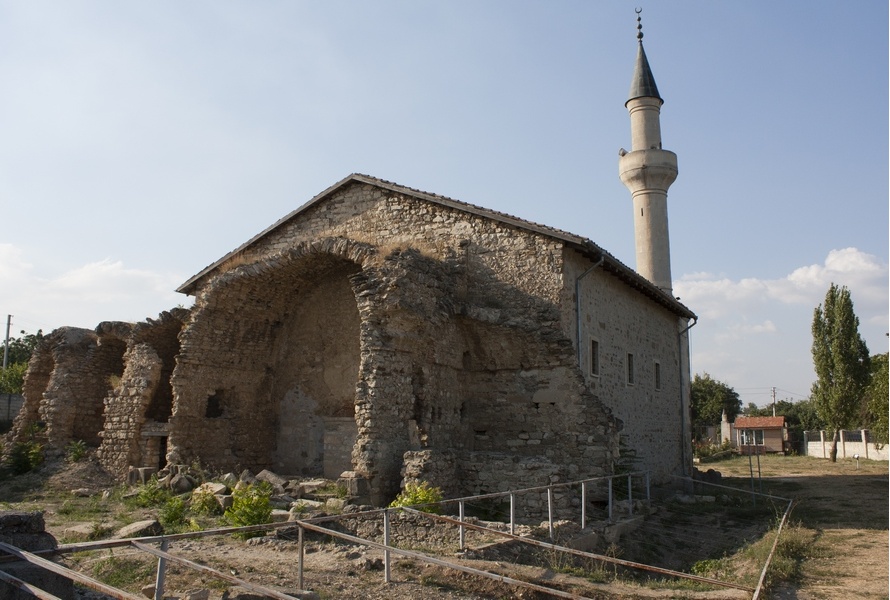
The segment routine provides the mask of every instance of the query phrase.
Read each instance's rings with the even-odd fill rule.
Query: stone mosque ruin
[[[359,174],[351,174],[186,281],[177,291],[196,297],[192,309],[175,309],[140,324],[104,322],[94,330],[62,328],[49,334],[33,356],[26,378],[25,403],[9,436],[21,441],[39,421],[48,450],[59,452],[73,439],[95,447],[101,464],[123,478],[132,469],[198,462],[216,470],[268,469],[283,475],[339,478],[376,506],[390,502],[405,479],[430,481],[452,498],[611,474],[622,454],[634,456],[634,469],[650,471],[655,481],[691,472],[688,331],[697,317],[671,294],[666,202],[667,188],[676,176],[676,156],[660,147],[660,99],[641,42],[629,101],[633,148],[620,154],[621,177],[634,196],[638,273],[588,239],[463,202]]]

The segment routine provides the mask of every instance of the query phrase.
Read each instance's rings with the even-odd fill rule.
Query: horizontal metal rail
[[[231,527],[211,529],[202,531],[177,534],[108,540],[101,540],[69,544],[62,544],[52,549],[35,551],[31,554],[39,556],[51,556],[76,552],[107,549],[128,546],[133,541],[144,543],[160,543],[165,540],[172,541],[238,533],[247,533],[265,531],[287,527],[293,527],[296,522],[291,521],[242,527]],[[0,556],[0,563],[19,560],[16,556]]]
[[[554,550],[581,557],[594,559],[618,565],[641,570],[645,570],[716,586],[737,589],[750,592],[755,591],[752,587],[725,581],[698,576],[686,573],[593,553],[583,551],[541,541],[526,537],[519,536],[473,524],[463,523],[453,518],[417,511],[411,508],[403,507],[402,510],[406,510],[429,518],[472,529],[491,533],[526,544],[547,549]]]
[[[145,600],[143,598],[109,586],[95,579],[52,562],[34,554],[20,549],[5,543],[0,542],[0,549],[23,560],[52,572],[63,576],[75,582],[120,600]]]
[[[421,561],[470,574],[495,580],[499,582],[522,587],[541,592],[557,597],[575,600],[595,600],[583,596],[548,587],[469,567],[437,558],[421,553],[397,548],[332,530],[309,523],[300,521],[292,522],[303,528],[349,541],[356,544],[377,548]]]
[[[787,521],[793,506],[793,502],[789,500],[788,504],[780,522],[777,531],[773,544],[762,571],[756,588],[755,589],[751,600],[758,600],[763,588],[768,570],[778,545],[782,530]]]
[[[46,591],[34,586],[3,571],[0,571],[0,581],[5,582],[14,587],[32,594],[40,600],[63,600],[58,597]]]
[[[673,478],[699,485],[729,490],[747,495],[751,495],[753,493],[754,495],[779,501],[786,502],[790,500],[789,498],[767,494],[760,492],[753,492],[749,490],[720,484],[716,484],[681,476],[672,475]]]
[[[260,585],[254,584],[217,570],[152,547],[136,541],[131,541],[132,545],[140,550],[179,564],[187,567],[222,579],[240,586],[244,588],[278,600],[293,600],[298,599],[305,593],[310,593],[305,590],[298,590],[299,596],[292,596],[268,588]]]
[[[639,471],[630,473],[624,473],[617,475],[604,476],[582,480],[560,483],[554,483],[546,485],[507,491],[499,492],[456,498],[450,498],[434,504],[447,504],[462,501],[466,502],[508,496],[512,494],[521,494],[531,492],[544,492],[549,489],[566,488],[588,483],[611,480],[616,478],[625,479],[636,476],[644,476],[648,473],[645,471]],[[427,506],[425,505],[413,505],[416,506]]]

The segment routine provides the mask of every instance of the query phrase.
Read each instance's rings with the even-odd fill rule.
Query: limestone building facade
[[[98,447],[100,461],[123,476],[129,468],[198,461],[219,470],[270,468],[280,474],[342,478],[376,505],[390,502],[406,479],[428,480],[451,496],[484,493],[611,474],[622,459],[659,480],[691,471],[688,332],[696,316],[672,296],[661,271],[644,277],[586,238],[459,201],[361,174],[349,175],[186,281],[178,291],[195,297],[194,308],[174,310],[141,324],[102,323],[95,331],[64,328],[52,333],[34,355],[26,379],[25,403],[11,435],[21,440],[35,422],[45,423],[44,438],[55,451],[76,438]],[[666,182],[657,199],[665,220],[646,227],[666,232]],[[635,169],[660,155],[634,148]],[[631,98],[629,108],[654,102]],[[652,77],[643,53],[645,68],[637,77]],[[643,128],[652,133],[651,113]]]
[[[492,491],[485,481],[529,482],[527,467],[533,463],[544,479],[589,477],[609,473],[617,457],[620,422],[641,424],[625,430],[641,468],[654,469],[659,476],[683,471],[682,372],[684,364],[679,324],[693,315],[683,306],[590,241],[560,231],[364,175],[350,175],[184,283],[178,291],[196,296],[190,322],[180,336],[181,347],[173,377],[174,403],[169,444],[172,459],[186,462],[211,451],[219,466],[266,465],[279,472],[337,475],[349,470],[368,480],[371,497],[379,502],[397,493],[406,452],[420,452],[427,472],[440,474],[436,483],[463,493]],[[499,463],[494,455],[505,453],[516,459],[509,468]]]

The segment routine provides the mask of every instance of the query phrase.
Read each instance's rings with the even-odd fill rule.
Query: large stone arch
[[[337,475],[351,466],[350,457],[356,437],[355,413],[356,387],[360,370],[360,321],[354,278],[372,263],[373,247],[341,238],[329,238],[301,244],[258,260],[232,259],[240,263],[210,281],[197,297],[192,320],[181,336],[182,348],[173,377],[174,402],[168,458],[176,462],[197,458],[206,464],[226,468],[272,468],[286,475]]]
[[[357,433],[355,418],[355,397],[360,365],[360,317],[350,279],[360,268],[350,261],[315,258],[316,262],[326,263],[324,271],[316,274],[311,283],[283,307],[281,328],[275,344],[272,368],[276,374],[271,389],[272,409],[278,413],[277,441],[274,458],[274,468],[279,473],[323,476],[336,479],[343,471],[351,470],[351,456]]]

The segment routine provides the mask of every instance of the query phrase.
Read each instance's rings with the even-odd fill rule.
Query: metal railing
[[[466,550],[466,531],[472,530],[533,547],[638,570],[661,574],[715,586],[752,592],[754,600],[758,600],[781,534],[791,510],[791,500],[718,485],[714,487],[788,502],[777,531],[770,554],[763,568],[756,588],[562,546],[554,543],[554,491],[565,488],[580,488],[581,500],[580,515],[581,529],[586,528],[588,519],[587,501],[590,486],[607,482],[607,520],[613,521],[617,480],[626,484],[628,516],[633,516],[635,478],[644,499],[651,502],[651,492],[648,472],[631,473],[446,500],[436,505],[458,504],[457,518],[422,511],[420,506],[383,509],[237,528],[222,528],[198,532],[118,540],[107,540],[61,545],[57,549],[30,553],[6,544],[0,544],[0,550],[11,556],[0,555],[0,562],[17,559],[24,560],[115,598],[133,600],[137,597],[45,559],[40,556],[129,546],[158,557],[154,598],[159,599],[164,595],[166,565],[171,562],[202,572],[278,600],[295,600],[311,593],[305,589],[304,572],[304,548],[306,531],[381,550],[384,555],[384,581],[391,582],[391,556],[396,555],[564,598],[584,599],[583,596],[471,567],[421,552],[399,548],[391,543],[391,515],[399,511],[457,528],[460,550]],[[297,529],[298,557],[298,590],[290,595],[248,582],[223,572],[193,562],[169,552],[171,542],[208,536],[267,531],[283,528]],[[546,494],[550,542],[515,534],[518,498],[531,493]],[[509,532],[478,524],[466,518],[466,505],[480,500],[510,498]],[[383,540],[378,541],[336,530],[323,525],[339,520],[383,516]],[[55,597],[0,571],[0,579],[30,592],[42,600],[51,600]],[[693,488],[703,483],[681,478],[691,483]]]

